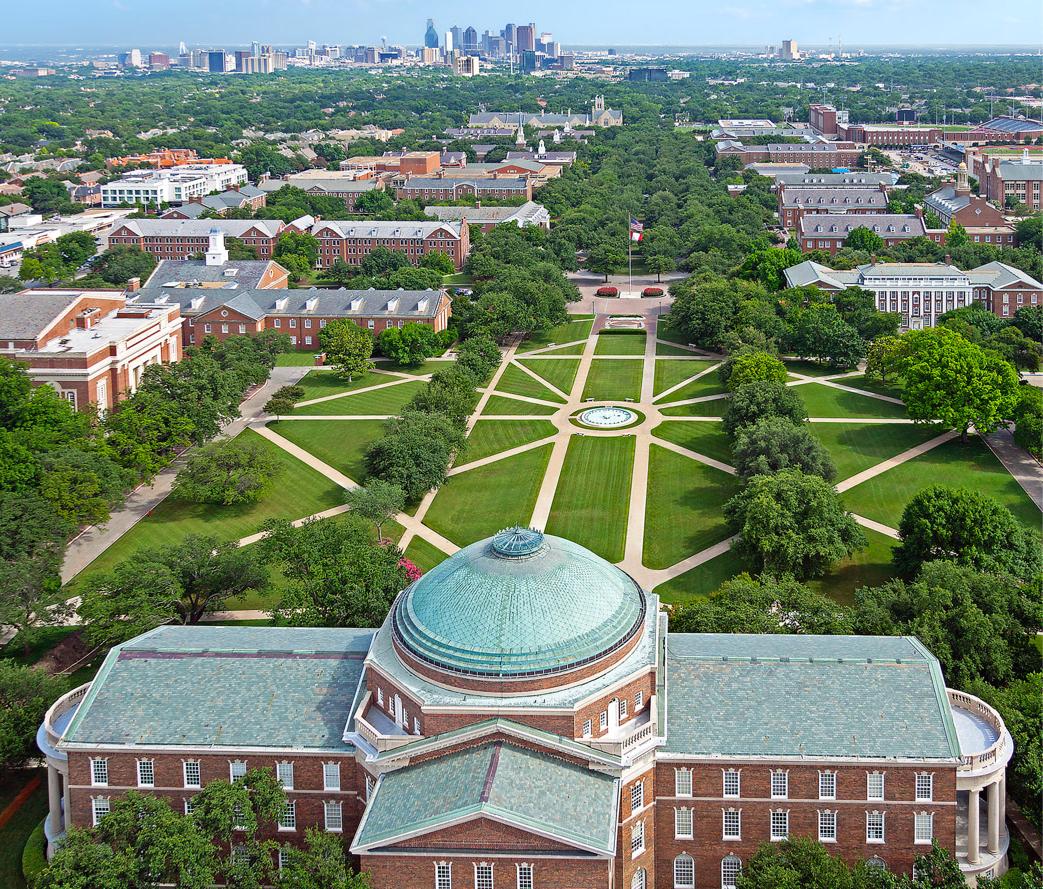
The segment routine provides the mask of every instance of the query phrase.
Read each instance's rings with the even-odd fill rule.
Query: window
[[[740,795],[740,771],[733,769],[724,770],[723,777],[723,796],[727,798],[738,798]]]
[[[238,830],[245,830],[246,828],[244,813],[242,807],[239,803],[234,804],[233,817],[233,829]]]
[[[296,320],[295,318],[291,318],[290,320],[289,318],[289,327],[294,330],[297,326]]]
[[[108,783],[108,763],[107,759],[91,759],[91,782],[93,786],[106,786]]]
[[[238,330],[239,334],[245,334],[246,332],[246,325],[244,324],[239,324],[238,326]]]
[[[229,328],[228,324],[222,322],[221,327],[221,332],[222,334],[226,334],[229,332]]]
[[[183,768],[184,786],[187,788],[197,788],[201,787],[201,766],[199,761],[183,761]]]
[[[732,839],[736,840],[741,839],[741,810],[733,809],[728,809],[723,811],[723,839],[727,840]]]
[[[312,320],[310,319],[304,319],[304,327],[307,329],[311,329],[312,325]]]
[[[338,801],[324,801],[324,811],[325,829],[329,832],[341,832],[343,827],[342,814],[342,803]]]
[[[340,791],[341,785],[340,763],[323,763],[323,786],[324,790]]]
[[[643,807],[643,781],[638,781],[631,787],[631,812],[637,811]]]
[[[674,889],[694,889],[695,882],[694,859],[685,852],[675,858],[673,863],[674,879]]]
[[[608,724],[608,715],[607,711],[602,711],[599,716],[599,729],[602,731],[606,731]]]
[[[103,817],[109,814],[111,808],[109,798],[98,797],[92,799],[92,823],[95,827]]]
[[[149,759],[137,761],[137,781],[139,787],[154,787],[155,783],[154,761]]]
[[[644,868],[638,868],[633,875],[631,883],[631,889],[645,889],[647,875]]]
[[[592,733],[592,721],[588,719],[584,721],[582,729],[582,737],[590,737]]]
[[[245,777],[247,770],[247,762],[240,760],[230,761],[230,780],[234,782],[235,781]]]
[[[675,769],[675,795],[680,796],[692,796],[692,770],[685,768]]]
[[[276,764],[276,776],[278,781],[284,789],[293,789],[294,783],[294,766],[292,762],[280,762]]]
[[[305,339],[305,345],[312,345],[312,338],[311,336],[307,336],[303,339]]]
[[[434,883],[435,889],[452,889],[451,864],[444,862],[439,862],[435,864],[435,879]]]
[[[878,811],[866,812],[866,843],[880,843],[884,842],[884,813]]]
[[[639,821],[633,825],[631,832],[631,841],[630,845],[632,857],[644,852],[644,825],[642,821]]]
[[[771,775],[771,798],[776,799],[786,799],[788,796],[788,772],[784,770],[772,770]]]
[[[770,814],[770,837],[772,841],[783,840],[788,838],[789,815],[788,810],[773,810]]]
[[[205,323],[204,326],[204,333],[208,334],[212,332],[212,325],[209,323]]]
[[[734,889],[738,877],[742,871],[741,861],[737,856],[729,855],[722,860],[721,869],[721,883],[722,889]]]
[[[682,839],[693,839],[693,814],[692,809],[685,807],[675,808],[675,838]]]
[[[623,719],[627,718],[628,714],[628,700],[624,698],[619,700],[619,708],[620,718]]]
[[[493,889],[494,885],[493,878],[493,865],[489,863],[475,863],[475,889]]]
[[[884,774],[880,772],[873,772],[867,774],[867,800],[877,800],[882,801],[884,798]]]
[[[291,831],[296,829],[296,800],[288,800],[283,806],[278,817],[278,829],[281,831]]]
[[[187,816],[192,815],[195,807],[194,798],[184,798],[184,814]]]
[[[820,842],[835,842],[837,837],[837,812],[826,810],[818,812],[818,838]]]
[[[635,693],[634,703],[635,711],[640,710],[643,706],[643,692],[639,691]]]
[[[933,838],[933,814],[928,812],[921,812],[914,815],[914,842],[918,844],[930,844]]]
[[[378,687],[377,690],[377,700],[378,706],[383,707],[384,705],[384,697],[382,689]]]
[[[277,329],[281,327],[281,319],[275,318],[277,319],[273,319],[273,326]]]
[[[533,869],[533,865],[527,863],[517,864],[517,874],[516,889],[533,889],[534,884]]]
[[[231,857],[234,864],[249,864],[249,853],[247,847],[243,844],[237,844],[232,846],[231,851]]]
[[[828,771],[819,772],[819,800],[832,800],[836,798],[836,772]]]
[[[915,801],[931,801],[933,798],[933,774],[929,773],[921,773],[916,775],[915,784]]]
[[[874,869],[883,871],[888,869],[883,859],[882,859],[877,856],[874,856],[866,860],[866,866]]]
[[[290,858],[289,850],[285,848],[280,848],[278,851],[278,868],[280,872],[289,864]]]

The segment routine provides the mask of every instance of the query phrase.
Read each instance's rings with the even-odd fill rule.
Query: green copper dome
[[[446,671],[488,677],[518,677],[562,672],[598,658],[614,650],[638,633],[643,623],[646,604],[643,592],[627,574],[574,542],[528,529],[512,528],[464,548],[421,577],[397,599],[391,618],[395,639],[417,658]]]

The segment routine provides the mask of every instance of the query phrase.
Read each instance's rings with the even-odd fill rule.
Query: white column
[[[1000,824],[999,817],[999,796],[1000,784],[998,780],[988,786],[988,827],[987,848],[990,853],[995,854],[999,851]]]
[[[71,811],[72,809],[70,796],[69,779],[68,774],[62,774],[63,793],[64,801],[64,822],[66,833],[72,828],[71,818]]]
[[[999,814],[999,824],[1001,835],[1005,828],[1005,799],[1006,795],[1005,772],[999,781],[999,802],[998,806]]]
[[[61,775],[53,765],[47,765],[48,791],[48,824],[51,834],[55,836],[62,832],[61,801]]]
[[[979,864],[979,802],[980,792],[977,788],[969,792],[968,816],[967,821],[967,861],[971,864]]]

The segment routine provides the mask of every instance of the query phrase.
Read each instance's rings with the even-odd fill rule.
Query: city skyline
[[[578,3],[539,13],[499,1],[481,6],[453,0],[436,8],[411,0],[391,6],[386,0],[353,0],[345,5],[328,0],[254,0],[230,0],[218,7],[200,0],[186,0],[176,24],[164,10],[144,0],[111,0],[89,5],[67,0],[54,0],[50,15],[43,17],[29,7],[13,8],[6,13],[8,45],[112,45],[138,43],[152,48],[181,40],[197,44],[244,44],[256,39],[267,40],[277,24],[281,43],[303,42],[309,39],[342,44],[374,44],[385,36],[391,43],[422,46],[428,17],[441,36],[454,25],[498,33],[505,23],[538,20],[539,28],[553,33],[564,45],[691,46],[758,46],[791,37],[803,45],[834,45],[839,38],[845,46],[895,45],[912,42],[911,34],[922,36],[919,45],[1010,45],[1013,34],[1037,32],[1042,20],[1038,6],[1030,0],[1012,0],[999,15],[980,21],[970,41],[964,23],[975,11],[969,0],[913,5],[904,0],[790,0],[774,5],[758,0],[742,0],[720,7],[702,0],[693,6],[668,1],[643,8],[639,17],[623,0]]]

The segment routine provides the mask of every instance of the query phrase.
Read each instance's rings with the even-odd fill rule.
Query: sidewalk
[[[1040,510],[1043,511],[1043,469],[1037,461],[1014,441],[1012,433],[1008,430],[1002,429],[983,437],[990,449],[1025,491]]]

